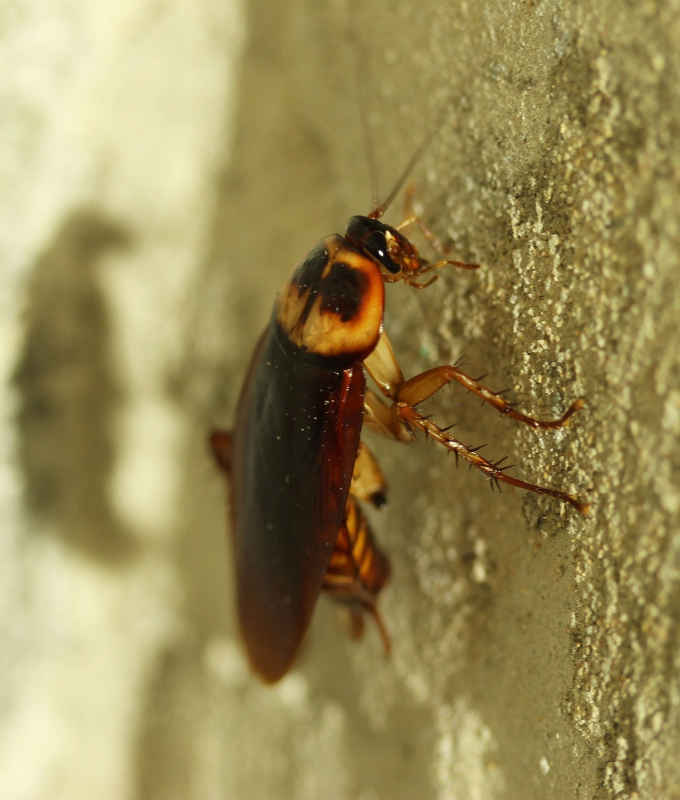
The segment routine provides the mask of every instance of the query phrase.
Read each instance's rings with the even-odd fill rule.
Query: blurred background
[[[313,0],[122,0],[118,3],[23,0],[0,6],[0,264],[1,474],[3,532],[0,538],[0,796],[15,800],[272,798],[390,800],[413,798],[680,798],[680,551],[679,130],[680,4],[675,0],[630,6],[613,0],[499,3]],[[280,284],[317,241],[384,196],[423,137],[440,127],[412,178],[424,219],[458,258],[483,264],[477,273],[450,272],[426,292],[389,289],[385,323],[407,375],[458,358],[497,389],[507,385],[526,411],[555,417],[578,395],[588,403],[567,430],[538,434],[501,418],[452,386],[429,409],[471,444],[489,443],[489,457],[509,456],[519,476],[589,497],[594,509],[587,520],[547,499],[508,490],[499,495],[432,445],[372,441],[390,483],[389,505],[370,519],[393,563],[393,578],[380,603],[395,649],[388,661],[371,626],[360,644],[349,641],[345,620],[322,599],[296,668],[273,689],[250,676],[235,632],[224,484],[207,453],[206,434],[215,425],[229,427],[246,365]],[[387,221],[400,221],[401,200]]]

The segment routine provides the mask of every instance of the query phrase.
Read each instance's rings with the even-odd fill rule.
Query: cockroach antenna
[[[364,151],[366,158],[370,183],[371,195],[371,205],[378,205],[378,186],[377,163],[370,130],[368,114],[368,104],[365,96],[364,89],[366,82],[363,78],[367,61],[365,50],[353,27],[347,26],[347,39],[352,43],[355,55],[354,60],[354,72],[355,84]]]
[[[443,122],[439,122],[428,134],[414,152],[389,193],[383,202],[377,205],[368,217],[374,219],[380,219],[392,203],[403,187],[412,171],[427,149],[436,134],[440,131],[443,126]]]
[[[440,120],[425,137],[412,155],[387,196],[382,202],[378,202],[378,180],[377,161],[369,124],[368,105],[364,90],[366,83],[364,77],[367,60],[365,48],[353,28],[348,26],[347,33],[347,39],[353,43],[355,52],[354,67],[356,90],[363,141],[371,188],[371,203],[375,208],[367,217],[374,219],[380,219],[390,206],[403,187],[412,171],[425,152],[436,135],[443,127],[445,119]]]

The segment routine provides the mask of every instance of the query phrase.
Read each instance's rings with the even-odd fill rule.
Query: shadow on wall
[[[115,373],[111,351],[111,328],[109,312],[97,280],[96,269],[99,258],[112,249],[130,246],[131,236],[122,226],[96,212],[83,209],[70,213],[36,261],[26,295],[24,319],[25,338],[12,380],[19,395],[16,414],[17,458],[24,481],[25,502],[38,524],[87,556],[102,561],[117,561],[132,554],[132,540],[111,509],[107,490],[114,459],[112,424],[123,395]]]

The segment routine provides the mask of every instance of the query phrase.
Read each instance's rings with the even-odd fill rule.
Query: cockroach
[[[401,281],[417,289],[429,285],[445,265],[474,270],[479,265],[447,260],[427,261],[402,231],[408,224],[418,224],[427,236],[429,231],[414,213],[394,228],[380,219],[401,188],[420,151],[416,152],[385,202],[366,216],[351,216],[344,236],[333,234],[322,240],[295,270],[276,299],[270,321],[257,343],[239,398],[233,431],[214,430],[209,438],[213,456],[228,477],[239,625],[251,667],[265,682],[276,682],[291,668],[321,591],[349,608],[353,633],[360,636],[365,612],[375,620],[387,653],[390,640],[377,608],[377,596],[389,577],[389,561],[377,544],[360,507],[359,500],[380,507],[386,500],[386,482],[373,454],[360,439],[363,425],[400,442],[410,442],[418,430],[484,473],[495,484],[503,483],[556,498],[586,514],[588,505],[566,492],[526,482],[508,474],[506,465],[488,460],[417,410],[420,403],[454,380],[505,415],[538,429],[562,428],[583,403],[578,398],[558,420],[539,420],[520,412],[504,398],[454,365],[438,366],[405,380],[383,326],[386,283]],[[384,398],[366,387],[366,371]]]

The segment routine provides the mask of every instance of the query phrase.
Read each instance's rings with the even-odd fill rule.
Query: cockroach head
[[[399,276],[407,274],[418,268],[421,262],[414,247],[407,238],[394,228],[372,217],[356,215],[350,218],[345,237],[351,244],[386,270],[385,280],[399,280]]]

